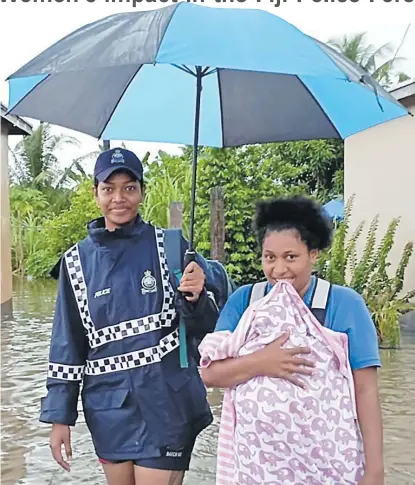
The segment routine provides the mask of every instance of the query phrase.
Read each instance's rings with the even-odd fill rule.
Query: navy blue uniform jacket
[[[206,391],[199,376],[196,363],[189,354],[189,368],[181,369],[179,361],[178,316],[176,308],[183,312],[188,330],[188,337],[200,337],[214,329],[218,315],[216,304],[210,295],[209,280],[196,305],[182,299],[179,306],[170,280],[163,241],[163,231],[143,221],[138,217],[135,223],[110,232],[103,227],[103,220],[99,219],[90,223],[88,237],[67,251],[61,261],[58,294],[52,332],[47,383],[48,395],[42,399],[40,420],[44,422],[74,425],[78,416],[77,407],[80,385],[82,381],[82,405],[97,455],[107,460],[122,460],[161,457],[169,450],[178,450],[191,444],[199,432],[212,423],[212,416],[206,398]],[[199,255],[197,262],[203,266],[205,262]]]

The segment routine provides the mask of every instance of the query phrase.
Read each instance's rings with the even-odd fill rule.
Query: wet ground
[[[61,471],[51,458],[48,446],[48,426],[38,422],[40,396],[45,395],[45,371],[48,358],[48,342],[50,334],[56,287],[54,282],[27,282],[15,285],[14,308],[13,319],[2,324],[1,335],[1,418],[2,424],[1,485],[106,485],[94,453],[82,414],[72,434],[74,457],[71,474]],[[415,485],[415,336],[403,338],[402,349],[391,351],[382,350],[383,367],[380,374],[380,383],[385,431],[385,454],[387,477],[386,485]],[[209,398],[216,420],[199,438],[194,453],[191,469],[186,478],[186,485],[214,485],[216,444],[221,401],[221,391],[209,391]]]

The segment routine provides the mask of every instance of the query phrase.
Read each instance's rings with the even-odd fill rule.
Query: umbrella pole
[[[196,100],[195,111],[194,134],[192,162],[192,180],[191,195],[190,218],[190,225],[189,242],[188,253],[195,253],[194,248],[194,229],[195,209],[197,174],[198,148],[200,121],[201,90],[202,92],[202,79],[203,75],[201,66],[196,66]]]
[[[203,75],[201,66],[196,66],[196,101],[195,112],[194,135],[192,162],[192,179],[191,196],[190,219],[190,226],[188,248],[185,255],[184,266],[185,268],[190,262],[195,260],[196,253],[194,249],[194,228],[195,206],[197,175],[198,141],[199,141],[200,111],[202,84],[202,79]],[[180,364],[181,368],[187,368],[189,364],[188,362],[187,345],[187,334],[184,319],[181,315],[179,322],[179,346]],[[192,295],[184,292],[184,296],[192,296]]]

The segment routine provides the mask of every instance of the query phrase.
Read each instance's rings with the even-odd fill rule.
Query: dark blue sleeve
[[[216,325],[215,331],[220,331],[227,330],[233,332],[236,328],[243,314],[248,306],[250,293],[251,291],[252,285],[246,285],[237,289],[230,297],[224,307],[220,315]]]
[[[334,285],[332,289],[332,293],[330,299],[326,318],[328,325],[332,330],[347,333],[348,339],[349,359],[352,370],[358,370],[364,368],[373,366],[377,367],[381,366],[377,334],[375,326],[363,297],[351,288],[343,287]]]
[[[41,401],[40,422],[74,425],[78,416],[77,407],[80,383],[83,377],[88,345],[84,328],[81,321],[78,309],[65,265],[65,260],[63,259],[60,266],[58,289],[51,339],[47,383],[47,395]]]

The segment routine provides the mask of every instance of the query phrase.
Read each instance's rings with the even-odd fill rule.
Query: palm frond
[[[359,63],[363,54],[367,48],[365,45],[365,38],[367,34],[366,32],[361,32],[351,35],[352,36],[345,35],[340,38],[333,38],[328,41],[330,45],[338,50],[351,60],[357,63]]]
[[[412,78],[405,73],[403,72],[398,72],[397,75],[397,82],[400,83],[407,81],[411,79]]]
[[[376,47],[366,42],[366,32],[361,32],[351,35],[345,35],[340,38],[332,38],[327,43],[347,57],[349,59],[359,65],[380,84],[386,87],[390,87],[393,83],[393,79],[409,79],[405,73],[401,77],[400,74],[393,71],[398,61],[403,59],[396,56],[399,49],[394,53],[394,46],[390,43],[386,43],[378,47]]]
[[[387,43],[373,50],[362,66],[368,73],[372,74],[376,69],[377,60],[393,53],[393,48],[391,43]],[[390,59],[391,64],[393,64],[394,60]]]

